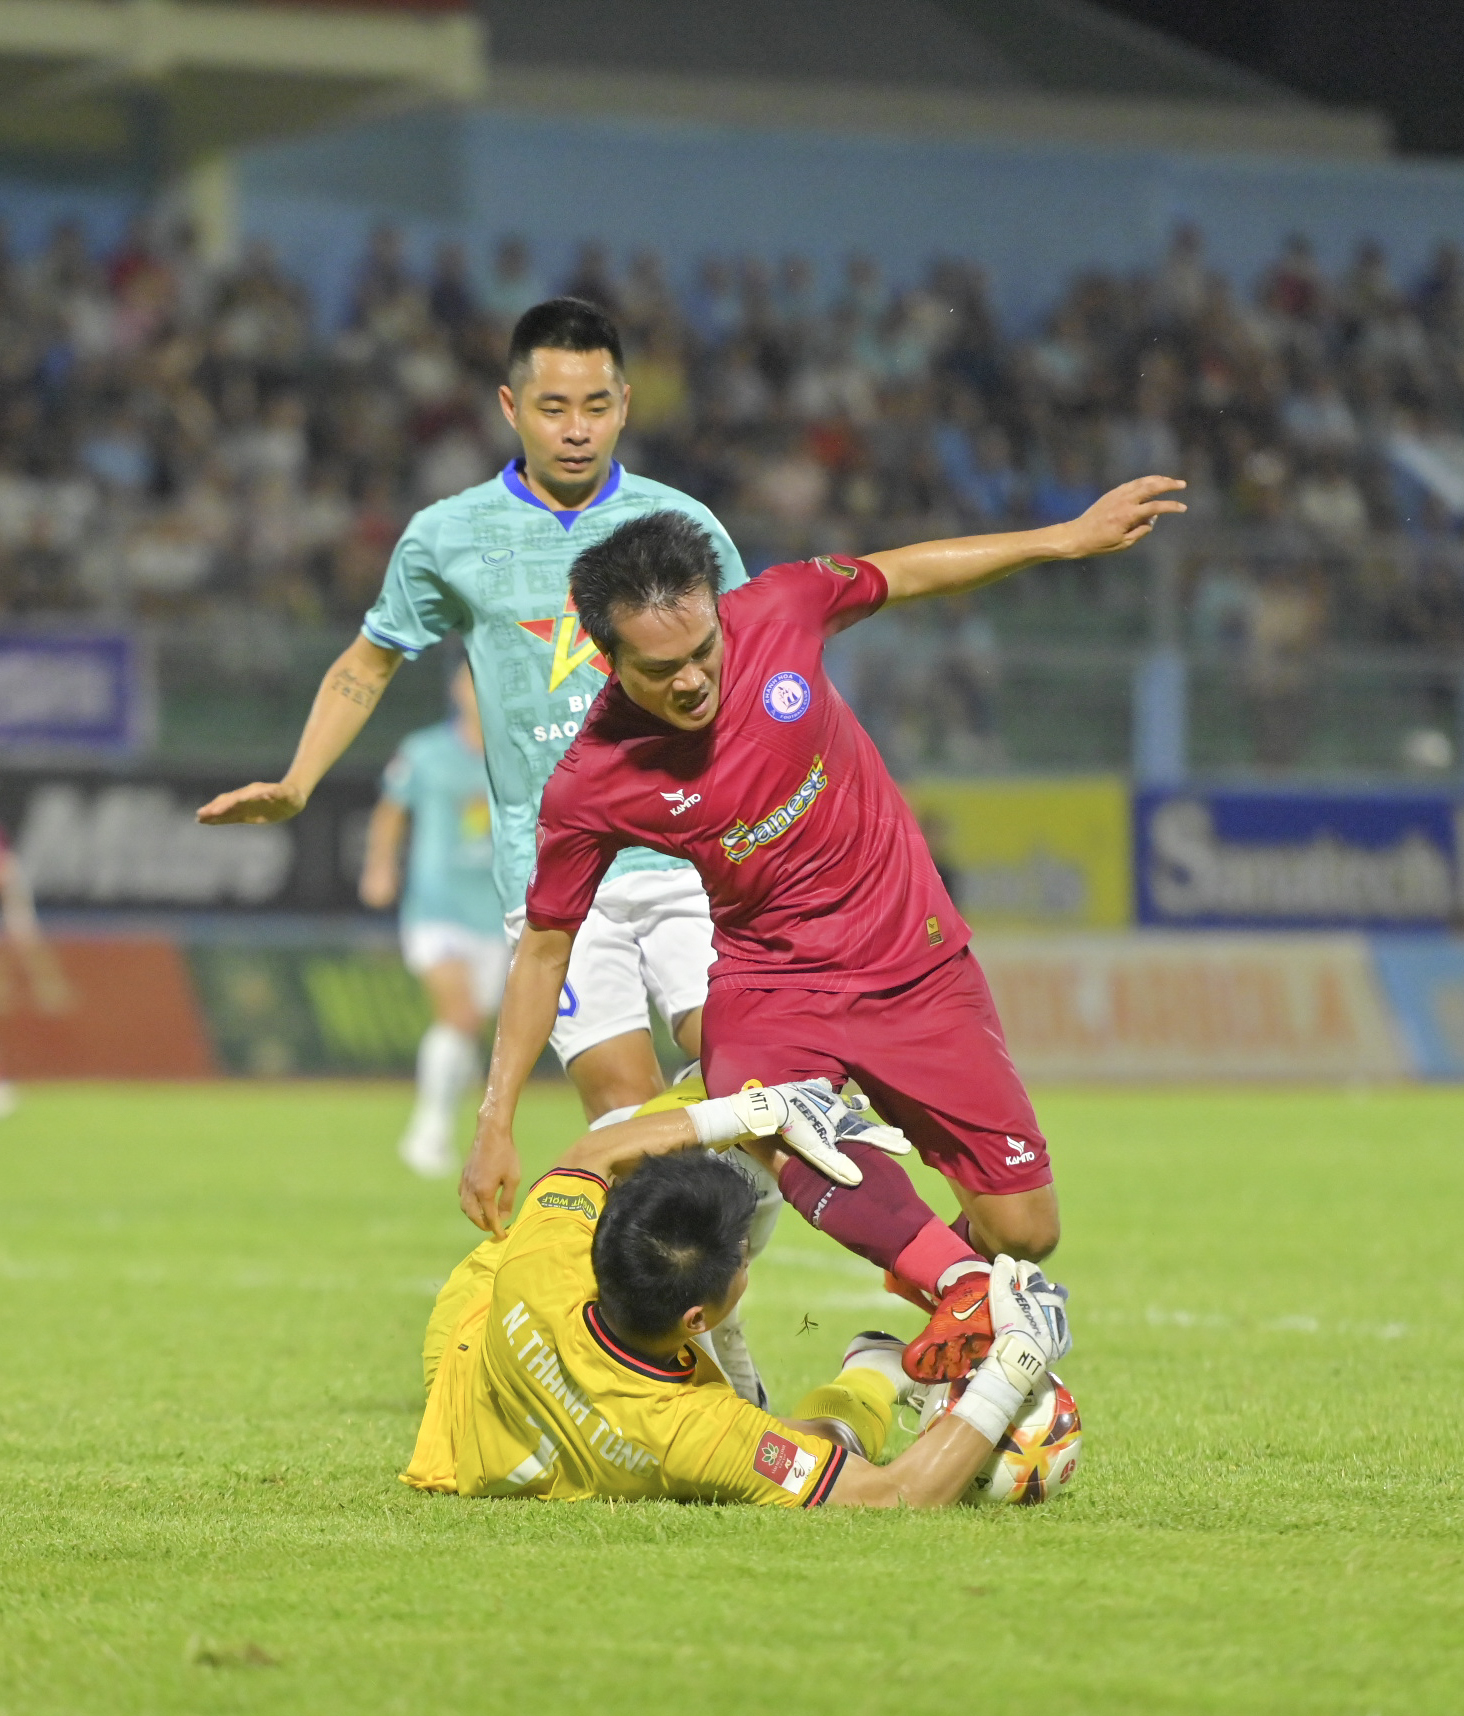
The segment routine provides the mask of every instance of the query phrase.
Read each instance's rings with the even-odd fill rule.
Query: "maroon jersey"
[[[921,833],[874,746],[828,678],[822,656],[827,637],[875,611],[888,597],[884,576],[867,561],[821,559],[775,567],[720,599],[725,642],[720,709],[706,730],[677,730],[633,704],[613,677],[546,786],[541,805],[538,861],[527,892],[527,919],[535,927],[575,931],[589,911],[597,887],[619,848],[640,845],[693,861],[709,893],[717,957],[711,980],[744,988],[793,987],[834,991],[874,991],[909,982],[958,952],[971,936],[940,881]]]

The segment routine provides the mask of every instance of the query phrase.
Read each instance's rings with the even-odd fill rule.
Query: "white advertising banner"
[[[1349,934],[1235,934],[1142,931],[1133,933],[979,938],[975,948],[989,979],[1016,1065],[1032,1081],[1169,1081],[1277,1079],[1332,1082],[1409,1077],[1413,1072],[1377,977],[1366,937]]]

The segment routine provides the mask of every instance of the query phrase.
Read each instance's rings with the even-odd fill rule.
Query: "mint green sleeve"
[[[722,570],[722,588],[724,592],[748,583],[749,579],[739,552],[728,533],[713,513],[704,508],[702,520],[712,537]]]
[[[411,660],[454,630],[466,630],[470,620],[458,598],[439,573],[429,531],[423,528],[423,515],[418,515],[409,525],[392,553],[381,593],[363,621],[362,634],[373,644],[399,650]]]

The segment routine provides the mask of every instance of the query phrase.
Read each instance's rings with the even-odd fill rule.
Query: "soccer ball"
[[[1079,1461],[1081,1449],[1081,1421],[1073,1395],[1054,1374],[1046,1374],[962,1499],[966,1503],[1004,1502],[1033,1506],[1060,1492],[1071,1481]],[[921,1411],[921,1432],[949,1410],[966,1386],[965,1380],[931,1387]]]

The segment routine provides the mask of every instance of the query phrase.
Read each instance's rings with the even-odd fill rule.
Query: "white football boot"
[[[924,1405],[929,1385],[913,1381],[904,1371],[902,1361],[905,1345],[898,1337],[881,1331],[866,1331],[855,1336],[844,1354],[842,1369],[863,1368],[874,1370],[884,1377],[896,1388],[896,1402],[920,1410]]]

